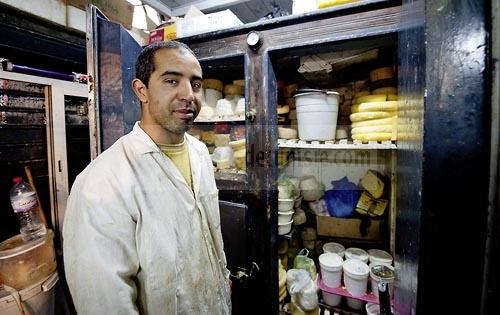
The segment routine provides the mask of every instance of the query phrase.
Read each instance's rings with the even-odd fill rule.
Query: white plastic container
[[[356,259],[361,261],[365,263],[365,264],[368,263],[368,254],[365,250],[358,248],[354,247],[350,247],[345,250],[345,256],[346,260],[349,259]]]
[[[292,219],[291,221],[284,223],[278,223],[278,235],[283,235],[288,233],[289,232],[290,232],[293,221]]]
[[[378,304],[372,303],[367,303],[365,308],[366,310],[367,315],[379,315],[380,311],[380,306]]]
[[[59,278],[57,272],[54,273],[48,277],[47,277],[42,280],[28,286],[23,289],[18,291],[21,302],[21,305],[25,314],[54,314],[55,298],[55,285]],[[0,292],[0,315],[17,315],[21,313],[21,311],[17,305],[13,296],[6,291],[2,290]]]
[[[300,140],[312,141],[316,140],[321,141],[334,140],[336,131],[338,108],[335,108],[327,104],[318,104],[316,105],[312,105],[297,107],[298,136]]]
[[[341,286],[342,272],[343,261],[342,257],[335,253],[324,253],[319,256],[319,261],[321,273],[321,278],[323,283],[327,286],[331,288],[337,288]]]
[[[347,259],[343,264],[344,280],[344,284],[347,291],[354,297],[360,297],[367,293],[367,289],[368,277],[369,273],[369,269],[367,265],[363,262],[357,259]],[[350,308],[358,310],[363,308],[364,301],[351,298],[347,298],[347,303]]]
[[[378,283],[381,278],[375,274],[376,272],[374,268],[374,267],[378,266],[383,265],[390,269],[393,273],[394,271],[394,267],[390,265],[384,263],[380,263],[376,262],[378,263],[372,263],[369,265],[370,275],[370,280],[371,290],[374,295],[378,297],[379,296],[378,287]],[[384,277],[384,281],[388,284],[389,294],[392,298],[393,295],[394,287],[394,276]]]
[[[324,253],[335,253],[339,255],[339,256],[343,258],[344,257],[345,247],[341,244],[334,242],[327,242],[329,243],[325,243],[322,248]]]
[[[278,199],[278,211],[284,212],[293,210],[294,203],[294,199]]]
[[[295,100],[298,125],[298,135],[301,140],[316,140],[323,141],[335,139],[338,111],[338,93],[332,91],[327,94],[327,92],[320,90],[303,90],[294,96]]]
[[[292,218],[292,217],[295,212],[295,211],[291,210],[293,211],[288,211],[284,212],[278,211],[278,223],[285,223],[289,222]]]
[[[383,250],[377,249],[370,249],[369,251],[368,249],[369,261],[371,263],[380,263],[385,264],[392,265],[393,258],[392,255],[387,252]]]
[[[342,300],[342,296],[324,291],[322,291],[322,296],[325,303],[330,306],[335,307],[340,305]]]

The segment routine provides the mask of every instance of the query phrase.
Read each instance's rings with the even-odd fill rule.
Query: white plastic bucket
[[[369,261],[371,263],[378,263],[391,265],[393,260],[393,259],[392,255],[387,252],[383,250],[377,249],[370,249],[369,251],[368,249]]]
[[[380,306],[378,304],[372,303],[367,303],[366,306],[366,311],[367,315],[379,315],[380,311]]]
[[[329,243],[325,243],[322,248],[324,253],[335,253],[339,255],[339,256],[343,258],[344,257],[345,247],[341,244],[334,242],[327,242]]]
[[[57,272],[56,272],[46,278],[18,291],[21,304],[20,305],[27,314],[50,314],[54,314],[55,294],[55,285],[59,278]],[[17,315],[21,313],[21,311],[15,300],[14,296],[3,290],[0,293],[0,315]]]
[[[360,297],[366,294],[367,288],[367,283],[369,272],[369,268],[367,264],[359,260],[355,259],[347,259],[343,264],[344,279],[344,283],[347,290],[353,297]]]
[[[322,296],[325,303],[330,306],[335,307],[335,306],[339,306],[342,300],[342,296],[324,291],[322,291]]]
[[[359,248],[353,247],[351,247],[346,249],[344,254],[346,259],[356,259],[361,261],[365,263],[365,264],[368,263],[368,253],[364,250]]]
[[[372,263],[369,265],[370,273],[370,280],[371,290],[374,295],[378,297],[379,295],[378,289],[378,285],[377,285],[380,279],[380,278],[375,275],[372,271],[372,267],[376,266],[377,265],[381,265],[381,264],[386,266],[393,271],[394,271],[394,267],[390,265],[383,263]],[[394,279],[385,279],[385,282],[388,284],[389,294],[392,298],[393,295],[394,285]]]
[[[331,288],[336,288],[341,286],[342,272],[343,261],[342,257],[335,253],[324,253],[319,256],[319,261],[321,273],[322,282],[327,286]]]
[[[360,300],[352,298],[346,298],[347,305],[352,309],[356,310],[360,310],[363,309],[365,302],[362,300]]]
[[[300,140],[316,140],[323,141],[335,139],[338,111],[338,106],[334,106],[324,103],[322,104],[310,105],[297,107],[298,135]]]

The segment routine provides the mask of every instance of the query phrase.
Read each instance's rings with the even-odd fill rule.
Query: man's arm
[[[76,309],[79,314],[139,314],[136,303],[137,293],[134,278],[139,268],[139,260],[137,255],[135,238],[136,224],[126,210],[126,203],[118,192],[113,189],[113,185],[106,185],[100,184],[83,186],[75,183],[72,194],[68,200],[63,229],[63,252],[66,277]]]

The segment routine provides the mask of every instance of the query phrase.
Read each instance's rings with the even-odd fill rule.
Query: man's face
[[[143,106],[143,115],[141,121],[159,125],[169,133],[177,135],[183,135],[186,131],[190,129],[201,108],[202,86],[202,71],[199,63],[195,57],[184,49],[160,49],[154,54],[155,69],[151,76],[147,87],[144,91],[144,99],[141,99]]]

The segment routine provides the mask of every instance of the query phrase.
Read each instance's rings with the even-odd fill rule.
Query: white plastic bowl
[[[285,223],[280,224],[279,222],[278,225],[278,235],[282,235],[286,234],[290,232],[292,226],[293,220],[290,221]]]
[[[284,212],[278,211],[278,222],[279,224],[283,224],[289,222],[292,218],[292,217],[295,212],[295,211],[291,210],[293,211],[288,211]]]
[[[294,203],[294,199],[278,199],[278,211],[284,212],[293,210]]]

